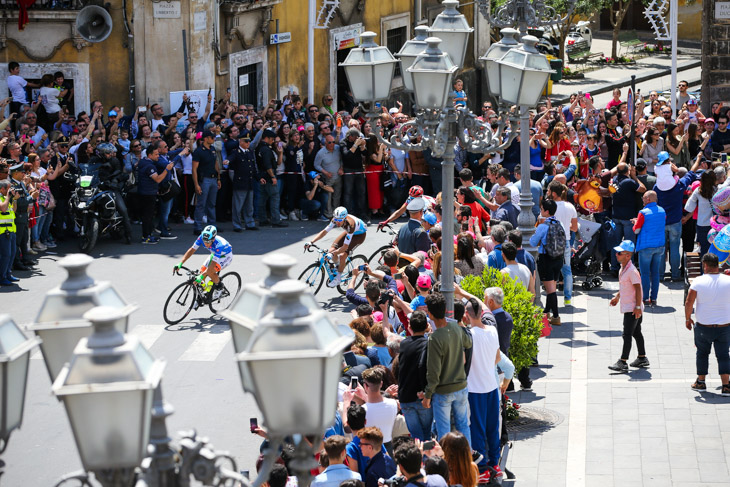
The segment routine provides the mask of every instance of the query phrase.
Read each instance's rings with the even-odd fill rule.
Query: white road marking
[[[156,325],[138,325],[130,332],[137,336],[145,347],[149,350],[160,336],[165,332],[165,327],[161,324]]]
[[[179,358],[178,361],[215,361],[223,349],[231,339],[230,325],[226,324],[215,324],[210,328],[203,331],[199,335]]]

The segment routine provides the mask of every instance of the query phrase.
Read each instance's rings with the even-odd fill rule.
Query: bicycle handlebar
[[[313,248],[317,250],[323,250],[315,244],[313,243],[309,243],[308,247],[305,250],[305,252],[313,252],[315,251],[311,249]]]
[[[180,268],[174,268],[173,273],[175,275],[181,275],[179,271],[182,269],[191,274],[195,273],[194,272],[194,271],[184,266],[180,266]]]
[[[393,228],[391,223],[387,223],[383,224],[378,224],[377,231],[378,232],[385,232],[386,227],[388,229],[390,234],[393,235],[396,233]]]

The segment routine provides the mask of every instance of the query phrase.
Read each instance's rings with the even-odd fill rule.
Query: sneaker
[[[522,383],[520,385],[521,390],[527,392],[532,391],[532,386],[533,382],[531,380],[530,382]]]
[[[701,391],[703,392],[707,390],[707,387],[705,381],[701,381],[698,379],[691,385],[691,389],[695,391]]]
[[[165,233],[161,234],[160,237],[162,239],[172,240],[177,238],[178,237],[168,232]]]
[[[650,364],[647,358],[645,357],[637,357],[634,361],[630,363],[630,367],[641,368],[648,368]]]
[[[721,395],[722,396],[730,396],[730,384],[725,384],[722,386]]]
[[[38,253],[37,251],[31,248],[30,248],[25,251],[30,255],[37,255]]]
[[[334,288],[338,286],[340,284],[341,280],[341,274],[337,273],[333,279],[328,280],[327,284],[326,282],[327,287]]]
[[[477,483],[480,484],[489,484],[491,475],[489,470],[487,470],[482,473],[479,476]]]
[[[556,326],[561,326],[561,318],[558,316],[552,316],[549,321],[551,325]]]
[[[48,248],[56,248],[57,246],[57,244],[53,241],[48,241],[43,244]]]
[[[472,459],[475,464],[479,464],[484,458],[483,454],[482,454],[475,450],[472,450]]]
[[[186,224],[194,224],[195,222],[192,218],[188,217],[183,221],[185,225]]]
[[[272,224],[273,227],[281,228],[288,227],[288,224],[283,222],[284,221],[282,221],[273,223]]]
[[[614,371],[621,372],[628,372],[629,368],[626,362],[620,359],[614,364],[607,367],[609,368],[609,369]]]
[[[322,215],[316,219],[318,220],[317,221],[325,222],[329,222],[331,220],[329,219],[323,215]]]
[[[288,220],[288,217],[286,213],[282,211],[281,213],[280,211],[280,216],[281,220]]]
[[[160,229],[156,228],[154,230],[155,233],[160,234],[163,232]]]
[[[34,250],[39,251],[43,251],[47,250],[47,247],[45,245],[38,241],[38,242],[33,243],[32,248]]]
[[[497,465],[495,466],[490,467],[492,471],[492,478],[503,478],[504,475],[502,469]]]
[[[297,215],[295,211],[291,211],[288,216],[291,221],[298,221],[300,220]]]
[[[212,300],[216,300],[219,299],[223,292],[223,288],[222,287],[220,288],[214,288],[212,292]]]
[[[570,299],[565,299],[564,302],[564,306],[571,306],[572,304],[572,300]]]
[[[157,244],[159,241],[160,240],[156,237],[151,236],[149,237],[143,238],[142,242],[140,243],[145,244]]]

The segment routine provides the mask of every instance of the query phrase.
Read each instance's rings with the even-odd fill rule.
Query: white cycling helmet
[[[344,220],[348,215],[348,210],[344,207],[341,206],[336,208],[333,212],[333,221],[338,222],[340,222]]]
[[[202,240],[206,242],[210,241],[215,239],[217,235],[217,231],[216,227],[212,225],[207,225],[209,226],[206,226],[201,234]]]

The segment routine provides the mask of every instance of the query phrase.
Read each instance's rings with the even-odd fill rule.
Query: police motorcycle
[[[108,177],[108,164],[102,155],[104,151],[110,150],[107,145],[115,152],[114,146],[104,142],[97,149],[98,156],[93,157],[86,163],[78,164],[76,168],[76,187],[69,201],[70,209],[76,226],[79,230],[79,249],[85,253],[91,253],[100,235],[110,235],[117,240],[124,235],[124,218],[118,211],[114,195],[114,178],[105,177],[101,179],[100,175],[106,171]]]

